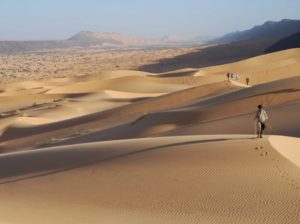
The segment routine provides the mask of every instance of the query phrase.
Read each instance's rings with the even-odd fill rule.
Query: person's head
[[[257,106],[258,109],[262,109],[263,107],[261,104]]]

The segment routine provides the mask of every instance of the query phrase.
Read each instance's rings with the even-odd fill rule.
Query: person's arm
[[[268,115],[264,109],[264,115],[266,120],[269,118]]]

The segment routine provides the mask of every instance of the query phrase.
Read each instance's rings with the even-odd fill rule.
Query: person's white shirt
[[[259,122],[260,121],[262,123],[264,123],[268,118],[268,116],[265,110],[264,109],[260,109],[256,112],[256,116]]]

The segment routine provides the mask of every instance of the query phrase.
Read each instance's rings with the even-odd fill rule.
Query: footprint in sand
[[[266,157],[268,153],[266,152],[264,152],[260,154],[261,156]]]
[[[260,150],[264,148],[262,146],[258,146],[254,148],[256,149],[254,150]]]

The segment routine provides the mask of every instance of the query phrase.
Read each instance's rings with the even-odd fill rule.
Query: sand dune
[[[31,112],[31,116],[39,116],[43,119],[51,119],[51,117],[60,117],[59,123],[36,128],[10,127],[2,137],[2,148],[10,148],[8,141],[12,141],[15,148],[18,141],[24,147],[24,137],[39,134],[32,141],[26,140],[28,147],[39,139],[43,142],[54,137],[72,143],[94,141],[109,139],[144,137],[155,135],[164,135],[208,133],[242,133],[249,134],[254,132],[251,119],[257,104],[262,103],[273,113],[273,108],[282,104],[296,102],[299,96],[298,90],[300,81],[298,77],[283,80],[283,76],[277,81],[269,82],[249,88],[242,83],[235,81],[227,84],[225,75],[209,74],[202,76],[193,75],[174,77],[154,76],[144,73],[138,76],[138,72],[120,71],[106,74],[106,79],[100,79],[96,76],[88,77],[74,81],[64,86],[53,87],[44,95],[61,94],[74,95],[74,92],[79,95],[68,100],[68,103],[63,103],[50,111]],[[266,56],[261,59],[264,63],[270,61],[274,64],[275,59],[289,60],[288,55],[293,59],[296,49]],[[245,67],[244,63],[253,66],[253,60],[257,65],[260,57],[240,62],[239,66],[234,63],[233,67]],[[283,123],[280,128],[275,128],[274,134],[285,134],[287,130]],[[85,103],[79,100],[85,98],[91,101],[92,96],[94,104]],[[296,127],[288,129],[292,131],[293,136],[299,136]],[[238,124],[234,119],[239,119],[241,123],[249,124],[238,127],[232,124]],[[90,131],[84,131],[88,136],[79,134],[81,129]],[[272,70],[272,66],[266,63],[265,68]],[[174,72],[181,72],[192,71],[188,69]],[[141,103],[136,101],[149,98]],[[162,86],[169,86],[168,90]],[[69,138],[75,134],[76,138]],[[233,93],[224,94],[229,91]],[[72,118],[74,120],[63,120]],[[289,67],[286,72],[290,72]],[[112,78],[108,77],[112,73]],[[158,96],[170,92],[166,95]],[[222,125],[223,120],[226,125]],[[195,85],[199,86],[190,88]]]
[[[252,58],[242,61],[223,65],[204,68],[200,69],[200,72],[209,75],[224,75],[228,72],[232,72],[238,75],[241,81],[245,82],[245,78],[249,76],[251,84],[257,84],[277,80],[300,75],[299,74],[300,66],[300,51],[297,47],[296,49],[287,50],[256,57]]]
[[[235,63],[199,69],[189,68],[156,74],[124,70],[45,80],[16,82],[0,86],[1,115],[0,120],[0,223],[23,224],[58,223],[148,223],[267,224],[298,223],[300,219],[300,139],[299,113],[300,109],[300,72],[299,48],[258,57]],[[263,104],[269,116],[266,134],[263,139],[255,139],[254,113],[258,104]],[[226,72],[233,72],[239,75],[240,80],[227,81]],[[250,77],[250,85],[245,85],[244,78]]]
[[[160,92],[169,92],[179,90],[187,87],[182,83],[175,83],[172,85],[165,80],[157,82],[157,78],[151,77],[145,77],[127,76],[125,77],[105,80],[91,81],[79,83],[72,84],[72,85],[54,88],[46,92],[49,94],[62,94],[79,93],[94,92],[107,89],[112,90],[118,91],[133,92],[150,93]],[[143,86],[144,82],[149,84],[147,86]],[[125,82],[128,85],[124,85]]]
[[[296,77],[269,83],[263,84],[250,88],[242,88],[230,85],[227,94],[224,83],[207,85],[172,94],[176,97],[177,107],[170,109],[159,107],[160,111],[155,111],[141,115],[138,119],[133,122],[131,121],[103,130],[70,139],[63,143],[77,143],[93,141],[117,139],[156,136],[198,134],[220,134],[224,133],[229,134],[233,133],[254,134],[255,128],[253,119],[257,104],[263,104],[270,115],[271,127],[266,130],[267,133],[296,136],[300,137],[300,129],[296,121],[298,115],[300,78]],[[223,84],[224,89],[220,89],[222,94],[214,95],[207,98],[200,98],[200,90],[207,94],[214,89],[214,94],[216,94],[218,84],[220,88]],[[166,105],[172,103],[170,95],[166,95],[152,100],[164,100]],[[180,101],[180,92],[185,99]],[[147,102],[145,102],[143,107],[146,111]],[[192,101],[189,101],[189,97],[194,97]],[[285,120],[280,118],[285,116]],[[169,99],[167,103],[165,99]]]
[[[97,223],[104,217],[105,223],[119,223],[125,220],[131,223],[154,223],[296,223],[299,218],[299,170],[270,146],[268,139],[256,141],[246,136],[190,136],[117,141],[67,146],[4,155],[0,157],[1,175],[0,195],[1,195],[0,212],[2,220],[13,223],[45,223],[80,223],[84,222]],[[16,208],[21,211],[18,216],[14,216]],[[283,141],[289,142],[290,138]]]
[[[300,149],[299,151],[300,146],[300,142],[299,138],[289,138],[281,136],[273,136],[271,137],[270,138],[270,142],[273,148],[275,148],[278,152],[284,156],[289,160],[299,167],[300,167]]]
[[[115,127],[120,125],[129,123],[130,126],[133,122],[135,123],[145,116],[154,112],[162,110],[175,108],[182,105],[197,101],[201,97],[209,96],[215,94],[231,91],[235,89],[239,89],[239,87],[229,85],[225,82],[215,83],[188,89],[176,92],[127,105],[114,108],[95,113],[89,114],[72,119],[65,120],[51,124],[42,126],[23,128],[25,127],[10,127],[0,138],[2,142],[1,148],[6,150],[12,147],[16,148],[18,145],[23,147],[28,145],[29,146],[37,142],[37,138],[40,142],[44,142],[53,137],[58,136],[63,139],[74,135],[75,132],[77,136],[81,129],[86,130],[92,129],[92,132],[104,130],[111,127]]]
[[[55,78],[72,79],[77,77],[82,78],[82,76],[92,76],[101,73],[101,76],[105,77],[105,71],[110,71],[107,73],[114,73],[114,70],[140,70],[139,67],[145,65],[156,62],[163,58],[170,58],[197,50],[197,48],[183,48],[161,49],[143,49],[117,49],[113,51],[96,47],[92,47],[87,49],[78,48],[66,50],[58,50],[37,52],[9,54],[4,54],[0,55],[0,67],[1,83],[13,83],[19,81],[28,81],[32,82],[34,80],[38,81],[42,80],[44,81]]]

